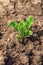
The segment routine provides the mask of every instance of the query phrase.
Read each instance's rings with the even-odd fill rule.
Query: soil
[[[0,65],[43,65],[43,0],[0,0]],[[33,30],[33,35],[28,38],[23,39],[25,40],[19,41],[16,36],[17,34],[15,30],[8,25],[9,21],[13,20],[17,22],[20,22],[20,20],[24,19],[22,20],[26,20],[28,16],[31,16],[29,15],[33,15],[35,19],[35,21],[31,28],[32,32]]]

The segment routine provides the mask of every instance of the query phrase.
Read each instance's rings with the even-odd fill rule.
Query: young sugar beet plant
[[[18,36],[16,36],[20,39],[22,39],[28,37],[34,33],[30,30],[30,28],[32,25],[34,21],[34,17],[33,16],[29,16],[26,21],[26,22],[23,20],[22,20],[18,23],[14,21],[10,21],[9,25],[15,29],[18,33]]]

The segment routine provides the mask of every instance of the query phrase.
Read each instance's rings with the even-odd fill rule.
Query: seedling
[[[33,16],[29,16],[26,21],[26,22],[23,20],[22,20],[18,23],[14,21],[12,21],[8,24],[11,26],[18,32],[18,36],[16,36],[20,39],[22,39],[28,37],[34,33],[30,30],[30,28],[32,25],[34,21],[34,20]]]

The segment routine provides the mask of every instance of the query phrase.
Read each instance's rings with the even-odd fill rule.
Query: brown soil
[[[43,65],[43,0],[0,0],[0,65]],[[26,20],[26,19],[29,15],[33,15],[35,19],[35,21],[31,28],[32,32],[33,30],[33,35],[28,38],[25,39],[21,41],[19,41],[16,37],[17,34],[16,31],[9,26],[8,23],[10,20],[13,20],[18,22],[23,19]]]

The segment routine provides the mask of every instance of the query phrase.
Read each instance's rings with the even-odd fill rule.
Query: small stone
[[[13,3],[18,1],[16,0],[11,0],[12,3],[13,1]]]
[[[4,4],[2,5],[4,6],[8,6],[10,1],[11,0],[0,0],[0,3]]]
[[[8,13],[14,13],[14,7],[11,3],[7,8]]]
[[[6,11],[0,4],[0,16],[6,15]]]
[[[41,0],[31,0],[32,4],[36,4],[41,3]]]

